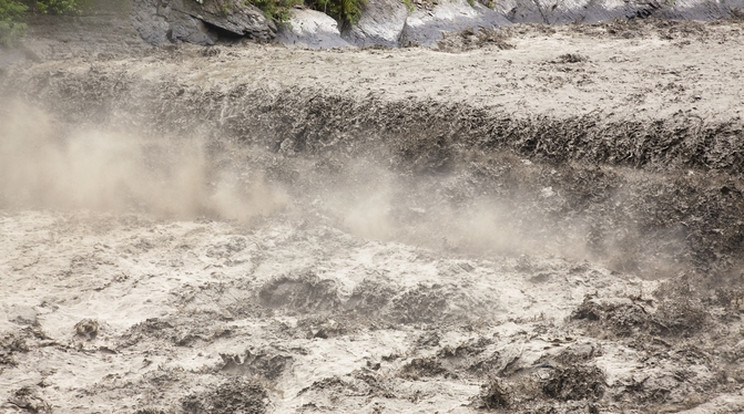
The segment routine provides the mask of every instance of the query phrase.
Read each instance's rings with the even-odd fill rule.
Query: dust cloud
[[[525,197],[482,194],[472,191],[472,177],[465,168],[456,168],[450,173],[433,176],[399,173],[370,158],[356,158],[337,173],[339,177],[309,177],[307,181],[331,183],[302,193],[312,194],[309,203],[337,226],[364,238],[388,242],[395,241],[441,251],[472,256],[507,255],[559,255],[563,257],[585,259],[590,254],[586,247],[588,229],[581,219],[558,223],[546,213],[536,208],[525,208]],[[305,171],[302,175],[311,176],[313,172]]]
[[[635,272],[643,268],[666,274],[677,269],[668,265],[670,255],[658,254],[654,258],[642,251],[631,251],[619,244],[644,237],[618,221],[609,233],[598,235],[603,239],[601,251],[591,249],[593,220],[605,219],[574,214],[570,219],[553,213],[565,208],[559,189],[541,187],[508,195],[482,194],[482,185],[463,167],[435,176],[405,174],[383,163],[384,153],[349,157],[340,153],[322,154],[281,154],[219,138],[153,136],[146,131],[133,132],[104,125],[78,126],[60,122],[46,112],[16,100],[4,106],[0,113],[0,209],[45,209],[69,211],[86,210],[111,213],[141,213],[186,220],[204,217],[244,222],[278,213],[307,222],[324,223],[368,240],[392,241],[471,256],[509,255],[552,256],[604,262],[618,270]],[[331,157],[339,168],[330,171],[317,167],[321,157]],[[517,159],[519,180],[531,181],[529,169]],[[679,243],[665,242],[677,253],[683,248]],[[630,235],[612,243],[616,235]]]
[[[384,241],[401,241],[437,249],[444,248],[467,252],[521,253],[537,249],[536,229],[526,224],[541,222],[535,217],[518,217],[508,201],[485,197],[469,199],[455,205],[448,201],[449,195],[441,191],[442,182],[458,180],[457,176],[434,179],[404,177],[370,158],[346,159],[341,170],[333,173],[315,170],[315,163],[299,158],[285,157],[278,168],[297,172],[293,180],[266,179],[267,164],[254,148],[243,148],[221,141],[217,150],[209,150],[203,137],[164,137],[126,131],[107,126],[73,126],[57,120],[40,109],[16,100],[6,105],[0,114],[0,208],[34,208],[71,211],[86,210],[117,213],[142,212],[158,216],[191,219],[202,216],[243,221],[280,211],[307,218],[313,212],[323,215],[335,225],[361,237]]]
[[[98,127],[72,127],[60,123],[44,112],[18,101],[5,104],[0,115],[0,208],[32,208],[70,210],[81,209],[110,212],[138,211],[156,215],[187,219],[202,216],[244,220],[280,209],[286,203],[286,195],[279,187],[268,185],[260,174],[248,175],[227,167],[217,168],[211,161],[203,140],[196,138],[148,137],[130,132]]]
[[[367,239],[404,242],[437,250],[441,249],[466,254],[559,254],[565,257],[584,257],[584,229],[561,229],[559,238],[554,234],[544,235],[548,219],[531,211],[522,211],[515,200],[486,196],[470,196],[453,204],[451,192],[465,185],[467,178],[458,171],[443,177],[409,177],[384,166],[373,157],[346,158],[338,172],[319,171],[311,156],[283,157],[276,165],[257,149],[221,141],[216,150],[207,148],[209,140],[199,136],[187,137],[150,136],[145,132],[134,132],[103,125],[76,126],[61,122],[40,109],[16,100],[8,103],[0,113],[0,208],[61,210],[66,211],[86,210],[111,213],[144,213],[168,218],[187,219],[206,217],[246,222],[256,217],[282,212],[301,219],[325,218],[331,225]],[[281,170],[296,172],[292,179],[266,178],[272,162]]]

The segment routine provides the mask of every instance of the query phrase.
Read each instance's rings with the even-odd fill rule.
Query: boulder
[[[549,24],[582,23],[594,23],[622,19],[653,17],[692,20],[711,20],[734,17],[737,10],[744,8],[744,0],[677,0],[673,1],[661,0],[536,0],[532,1],[518,0],[502,0],[494,3],[494,10],[502,14],[513,23],[526,23],[535,22]]]
[[[434,6],[432,10],[419,9],[409,15],[402,39],[403,44],[412,44],[431,45],[441,39],[443,32],[456,32],[473,28],[493,28],[511,24],[509,20],[502,14],[487,7],[478,2],[470,4],[465,0],[454,0],[443,2]]]
[[[493,3],[493,10],[502,15],[509,21],[513,23],[531,23],[544,22],[544,16],[542,10],[537,2],[533,1],[515,0],[502,0]]]
[[[349,46],[349,43],[342,38],[338,27],[338,23],[331,17],[321,12],[307,9],[295,9],[290,12],[291,16],[288,22],[281,24],[277,36],[277,40],[281,43],[288,45],[300,45],[316,49],[320,49]]]
[[[143,40],[152,45],[161,45],[168,42],[167,34],[170,29],[169,24],[165,17],[159,14],[159,2],[151,0],[133,0],[133,5],[131,11],[131,17],[132,23],[137,32]]]
[[[699,20],[706,21],[730,18],[739,18],[744,17],[744,0],[708,0],[704,1],[696,0],[675,0],[669,7],[661,10],[657,17],[690,20]]]
[[[512,7],[506,14],[507,18],[514,23],[534,23],[555,24],[578,23],[595,23],[600,21],[609,20],[634,16],[637,8],[633,4],[633,0],[537,0],[528,3],[520,0],[510,0],[505,4],[500,3],[494,6],[498,10],[502,10],[506,7]],[[646,5],[652,4],[655,0],[645,1]]]
[[[744,0],[495,0],[488,8],[476,0],[472,5],[466,0],[442,0],[431,9],[420,9],[410,12],[401,0],[367,0],[358,23],[339,30],[339,24],[321,12],[301,9],[292,10],[289,24],[283,26],[279,32],[275,23],[255,7],[242,0],[133,0],[132,17],[134,26],[145,41],[157,45],[180,41],[206,45],[214,44],[221,35],[245,37],[267,42],[278,36],[281,43],[292,45],[302,45],[313,48],[330,48],[351,45],[397,47],[411,44],[432,45],[442,38],[442,32],[457,32],[468,29],[499,27],[513,23],[543,23],[547,24],[590,23],[619,19],[652,17],[679,19],[710,20],[744,16]]]
[[[542,23],[551,24],[580,23],[596,23],[601,21],[605,21],[635,17],[639,8],[633,1],[615,0],[539,0],[537,3],[542,11],[544,19]],[[644,0],[643,7],[654,7],[653,5],[655,0],[646,1]]]
[[[540,10],[543,18],[542,23],[549,24],[582,23],[594,23],[619,19],[626,19],[638,17],[647,17],[668,6],[665,0],[537,0],[536,3]]]
[[[168,28],[166,32],[166,39],[170,42],[175,42],[180,41],[197,44],[206,45],[213,45],[219,37],[214,31],[210,30],[204,22],[196,18],[186,14],[178,13],[171,13],[168,22]]]
[[[402,33],[406,24],[406,20],[408,16],[408,10],[401,0],[368,0],[362,11],[361,19],[355,24],[342,30],[342,35],[349,43],[360,46],[382,46],[395,47],[399,46]]]
[[[134,26],[141,37],[150,44],[157,45],[180,41],[206,45],[214,44],[220,33],[246,37],[262,41],[269,41],[276,36],[277,28],[274,22],[266,17],[259,9],[241,0],[203,0],[203,5],[196,0],[134,0],[131,13]]]
[[[276,36],[277,28],[274,22],[265,16],[263,12],[256,7],[243,0],[200,0],[170,0],[173,10],[177,11],[195,18],[238,36],[245,36],[264,41],[272,40]]]

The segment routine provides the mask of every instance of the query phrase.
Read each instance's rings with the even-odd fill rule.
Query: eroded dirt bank
[[[423,49],[316,52],[260,46],[142,50],[136,59],[96,53],[7,69],[0,79],[7,103],[0,111],[2,238],[3,335],[0,344],[0,387],[6,410],[40,412],[473,412],[484,410],[515,412],[738,412],[742,410],[741,260],[744,248],[744,141],[741,116],[744,86],[735,81],[744,69],[744,35],[739,23],[699,24],[652,21],[578,27],[519,26],[478,35],[465,33],[440,44],[446,52]]]

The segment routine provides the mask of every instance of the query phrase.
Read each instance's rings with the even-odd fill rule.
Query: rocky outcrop
[[[714,20],[724,18],[739,18],[744,17],[744,0],[722,0],[718,1],[682,0],[675,0],[671,8],[661,13],[660,17],[690,20]]]
[[[379,45],[383,46],[396,47],[400,45],[400,39],[405,27],[408,16],[408,10],[401,0],[367,0],[367,3],[362,10],[362,15],[359,21],[354,25],[342,31],[342,36],[350,43],[360,46],[370,46]]]
[[[673,1],[657,0],[535,0],[531,1],[521,0],[504,0],[492,3],[494,11],[504,16],[513,23],[534,23],[555,24],[578,23],[594,23],[611,20],[653,17],[679,19],[702,20],[710,20],[730,18],[736,15],[738,10],[744,10],[744,0],[677,0]]]
[[[413,12],[408,17],[402,40],[403,45],[413,44],[430,45],[441,39],[443,32],[457,32],[472,28],[492,28],[512,24],[503,15],[477,2],[470,4],[464,0],[455,0],[440,3],[431,10],[420,9]]]
[[[264,15],[258,8],[240,0],[204,0],[200,3],[195,0],[134,0],[132,11],[133,24],[142,38],[149,43],[156,45],[179,41],[207,45],[214,44],[221,35],[245,37],[262,41],[269,41],[275,38],[277,31],[275,23]]]
[[[350,46],[348,42],[342,38],[338,27],[338,23],[332,18],[324,13],[318,11],[306,9],[296,9],[291,11],[290,22],[280,25],[277,40],[282,43],[288,45],[296,45],[308,47],[316,49]]]
[[[277,26],[258,9],[242,0],[133,0],[132,16],[134,25],[141,37],[151,44],[158,45],[180,41],[206,45],[214,44],[221,36],[245,37],[262,41],[277,39],[284,44],[320,48],[340,47],[349,45],[394,47],[412,45],[432,45],[441,39],[443,33],[482,28],[494,28],[515,23],[542,23],[546,24],[591,23],[610,20],[652,17],[679,19],[711,20],[744,15],[744,0],[500,0],[490,2],[488,7],[478,1],[458,0],[441,0],[431,5],[419,4],[415,10],[409,10],[402,0],[368,0],[357,23],[341,28],[332,18],[318,11],[299,9],[291,11],[291,19],[278,31]]]
[[[275,37],[277,30],[275,23],[265,16],[263,12],[256,7],[243,0],[202,0],[198,2],[194,0],[171,0],[172,8],[177,11],[188,15],[238,36],[245,36],[268,42]]]

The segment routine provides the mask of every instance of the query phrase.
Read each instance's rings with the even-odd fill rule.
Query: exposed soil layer
[[[744,86],[731,80],[744,75],[744,31],[739,23],[633,22],[574,27],[523,26],[444,39],[440,49],[309,51],[252,45],[163,50],[135,49],[138,58],[96,59],[103,50],[6,67],[0,76],[0,88],[10,104],[0,107],[0,174],[0,260],[3,323],[0,327],[0,407],[11,412],[257,413],[274,412],[742,412],[742,321],[744,218]]]

